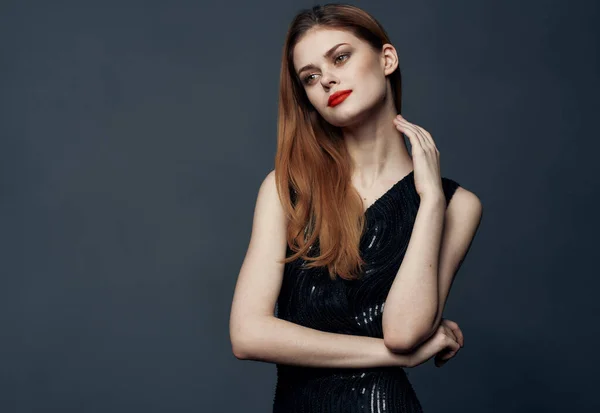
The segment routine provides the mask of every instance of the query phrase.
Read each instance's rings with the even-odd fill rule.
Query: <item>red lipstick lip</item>
[[[348,95],[353,91],[351,90],[341,90],[343,91],[338,91],[334,93],[329,97],[328,102],[328,106],[334,106],[337,104],[342,102],[345,98]],[[336,103],[332,105],[335,101]],[[336,101],[340,100],[339,101],[339,102]]]

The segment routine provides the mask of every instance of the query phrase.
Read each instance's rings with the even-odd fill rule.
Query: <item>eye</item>
[[[350,53],[342,53],[338,55],[334,58],[335,63],[346,61],[345,60],[350,57]],[[313,79],[312,76],[315,76],[315,74],[311,74],[309,75],[304,77],[303,79],[303,83],[306,84],[310,84]]]
[[[344,53],[340,54],[341,55],[336,56],[335,60],[336,62],[341,61],[337,59],[340,59],[342,57],[349,57],[349,53]],[[342,59],[342,61],[344,60],[348,60],[346,59]]]
[[[313,74],[311,74],[303,78],[303,82],[306,84],[310,83],[311,79],[312,81],[311,77],[315,75]]]

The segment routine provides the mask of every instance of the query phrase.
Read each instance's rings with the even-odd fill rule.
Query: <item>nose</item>
[[[339,83],[339,81],[336,76],[333,73],[327,72],[322,75],[321,79],[321,83],[323,86],[328,88],[338,83]]]

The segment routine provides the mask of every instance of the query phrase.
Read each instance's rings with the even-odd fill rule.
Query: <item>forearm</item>
[[[386,299],[383,315],[383,328],[386,344],[400,348],[406,348],[411,345],[426,339],[433,327],[438,316],[439,298],[438,278],[440,246],[444,222],[445,206],[445,198],[436,198],[429,200],[422,200],[418,210],[410,240],[404,258]]]
[[[408,367],[410,358],[408,354],[399,354],[391,352],[384,344],[383,339],[370,337],[331,333],[310,328],[271,316],[265,316],[251,322],[240,335],[236,347],[236,358],[283,364],[316,367],[347,368],[364,368],[390,366]]]

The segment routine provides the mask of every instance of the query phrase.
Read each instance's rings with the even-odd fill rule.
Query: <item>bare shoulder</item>
[[[286,237],[286,221],[277,190],[274,170],[266,175],[261,184],[257,195],[249,244],[240,270],[238,275],[231,308],[230,319],[230,336],[234,354],[240,357],[244,355],[249,343],[254,342],[254,335],[257,334],[254,321],[262,317],[274,316],[275,305],[279,294],[282,283],[284,264],[279,261],[285,258],[287,244]]]
[[[458,186],[455,191],[448,205],[448,213],[452,215],[457,215],[465,217],[470,217],[474,220],[478,221],[482,215],[482,202],[476,194],[469,190],[461,186]]]
[[[276,210],[279,209],[282,213],[283,211],[277,190],[277,186],[275,174],[275,170],[271,170],[266,176],[262,182],[259,190],[258,197],[257,201],[261,201],[262,203],[266,203],[266,207]]]
[[[455,191],[446,209],[442,244],[440,254],[440,278],[444,282],[446,294],[450,287],[451,282],[466,256],[474,239],[481,221],[482,215],[482,203],[477,195],[462,186],[458,186]]]
[[[286,221],[276,185],[275,172],[273,169],[266,176],[262,182],[258,191],[254,212],[252,230],[248,254],[253,253],[252,257],[258,255],[263,259],[267,259],[266,263],[284,258],[286,243]]]
[[[445,216],[445,231],[450,242],[461,245],[460,249],[465,253],[468,245],[474,238],[482,218],[483,209],[482,202],[476,194],[462,186],[458,186],[448,204]]]

